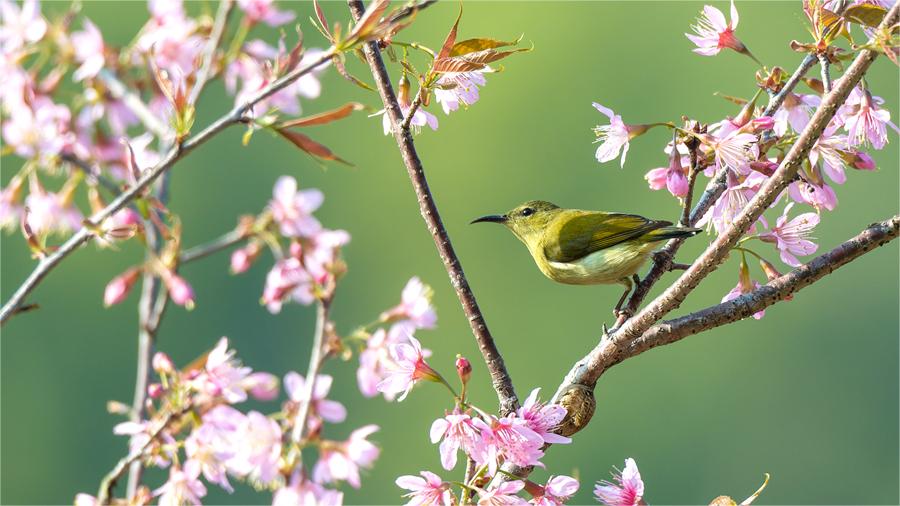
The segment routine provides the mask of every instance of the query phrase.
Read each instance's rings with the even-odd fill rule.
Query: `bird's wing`
[[[547,234],[544,245],[544,253],[547,260],[554,262],[571,262],[593,253],[642,236],[656,229],[672,225],[671,222],[649,220],[637,215],[585,211],[583,214],[560,221],[553,233]]]

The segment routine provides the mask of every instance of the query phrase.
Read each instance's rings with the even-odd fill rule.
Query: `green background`
[[[748,97],[754,92],[754,63],[730,51],[713,58],[694,55],[684,35],[703,4],[695,2],[467,2],[459,37],[514,38],[523,33],[536,50],[504,60],[505,72],[489,76],[480,103],[447,117],[435,106],[441,129],[417,136],[417,144],[445,223],[522,399],[537,386],[549,397],[571,365],[594,345],[620,291],[614,287],[573,287],[554,284],[540,275],[522,246],[500,227],[466,225],[474,217],[503,211],[527,199],[546,199],[564,206],[633,212],[661,219],[675,219],[680,209],[668,193],[647,191],[643,173],[666,162],[661,150],[669,135],[660,129],[634,141],[625,168],[595,162],[592,127],[606,120],[590,104],[595,100],[614,109],[631,123],[677,120],[684,114],[711,123],[737,110],[712,92]],[[738,322],[637,357],[605,373],[597,388],[598,407],[593,422],[568,446],[554,446],[533,478],[543,483],[549,473],[579,475],[583,485],[573,503],[590,503],[592,484],[631,456],[639,462],[649,504],[707,503],[719,493],[746,498],[770,472],[773,481],[757,503],[806,504],[898,503],[898,251],[896,243],[865,256],[769,311],[764,319]],[[396,303],[407,279],[415,274],[434,287],[440,328],[417,335],[434,353],[431,364],[451,376],[454,354],[461,353],[473,361],[472,400],[490,409],[496,405],[486,370],[423,221],[393,139],[382,135],[380,119],[359,113],[348,120],[306,132],[357,165],[321,167],[284,141],[257,133],[249,147],[240,147],[241,129],[232,128],[193,153],[173,170],[171,209],[184,218],[184,245],[200,244],[232,228],[238,215],[262,210],[278,175],[296,175],[302,187],[322,188],[327,198],[317,216],[327,227],[348,229],[353,238],[344,255],[350,267],[332,310],[338,331],[346,333]],[[119,419],[104,412],[107,400],[131,400],[136,340],[136,295],[106,311],[101,306],[106,281],[142,259],[136,243],[117,252],[90,247],[70,257],[30,297],[42,309],[14,318],[2,331],[2,503],[68,503],[77,492],[94,493],[100,479],[126,451],[126,440],[110,432]],[[170,309],[162,326],[158,346],[183,365],[227,335],[247,366],[281,375],[290,370],[306,371],[314,309],[290,304],[277,316],[257,304],[271,258],[265,255],[247,274],[230,277],[225,253],[181,270],[197,291],[196,310]],[[425,468],[457,481],[463,470],[441,471],[437,449],[427,439],[429,424],[451,404],[438,385],[421,385],[402,404],[362,398],[355,385],[355,361],[329,361],[325,372],[337,376],[331,396],[348,406],[349,421],[326,429],[337,440],[362,424],[379,424],[375,439],[384,452],[359,491],[344,487],[346,503],[397,503],[401,492],[392,480]],[[840,204],[814,232],[824,252],[868,225],[898,212],[898,138],[889,131],[891,145],[876,154],[879,172],[850,172],[847,184],[837,188]],[[786,43],[808,38],[799,2],[744,2],[737,34],[762,61],[792,70],[801,59]],[[84,9],[114,46],[128,42],[147,16],[143,2],[85,2]],[[447,2],[428,9],[396,39],[438,47],[457,13],[457,4]],[[380,109],[379,99],[327,70],[321,99],[304,102],[304,112],[318,112],[353,99]],[[34,265],[19,234],[2,238],[2,300],[6,299]],[[716,303],[736,282],[737,260],[731,259],[690,296],[677,315]],[[898,118],[898,69],[881,58],[869,74],[870,87]],[[199,103],[197,126],[204,126],[232,104],[217,82]],[[232,497],[210,487],[209,503],[269,502],[242,484]],[[309,24],[310,3],[293,3],[310,47],[323,43]],[[700,235],[684,246],[678,260],[689,261],[703,249],[709,237]],[[344,2],[325,4],[330,21],[348,19]],[[17,159],[3,158],[3,182],[19,167]],[[350,69],[369,82],[365,67],[351,58]],[[758,246],[777,263],[773,247]],[[161,484],[161,474],[150,474],[151,486]],[[276,32],[262,27],[256,33],[270,38]]]

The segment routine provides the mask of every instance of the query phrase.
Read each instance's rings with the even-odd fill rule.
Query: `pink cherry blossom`
[[[812,95],[805,95],[789,93],[786,97],[781,107],[774,113],[773,118],[775,122],[773,129],[774,133],[778,136],[782,136],[786,134],[789,126],[794,132],[801,133],[810,120],[812,114],[821,102],[820,96]]]
[[[235,351],[228,349],[228,341],[227,337],[222,337],[214,348],[208,353],[202,374],[194,379],[195,387],[202,393],[210,397],[220,397],[229,403],[243,402],[247,399],[246,384],[246,379],[251,372],[251,368],[242,366],[239,360],[235,358]]]
[[[220,405],[205,413],[202,418],[202,424],[193,431],[184,443],[186,454],[190,462],[197,466],[208,481],[221,487],[229,493],[233,490],[227,478],[227,462],[235,457],[235,446],[238,435],[237,429],[246,423],[246,415],[227,405]]]
[[[270,401],[277,398],[279,391],[279,378],[272,374],[264,372],[254,372],[247,376],[241,386],[254,398],[263,401]]]
[[[726,166],[730,167],[743,174],[749,173],[749,162],[756,159],[759,155],[758,140],[756,135],[739,130],[735,130],[719,138],[714,138],[710,144],[715,156],[716,166],[720,169]],[[720,131],[719,134],[724,134],[724,131]]]
[[[313,236],[321,230],[321,225],[311,214],[319,208],[324,200],[324,196],[320,190],[312,189],[298,190],[298,185],[296,179],[290,176],[282,176],[276,181],[273,191],[273,198],[269,204],[274,219],[283,235],[289,237],[306,237]]]
[[[850,146],[857,146],[869,143],[876,149],[881,149],[888,143],[887,129],[888,125],[896,131],[900,132],[897,126],[890,122],[890,111],[878,107],[884,101],[877,97],[873,97],[867,90],[863,90],[857,87],[851,93],[844,106],[852,108],[853,112],[844,117],[844,126],[848,133],[848,142]]]
[[[605,126],[599,126],[595,127],[594,131],[600,144],[596,151],[595,155],[599,163],[608,162],[618,157],[621,150],[621,162],[620,164],[623,168],[625,160],[629,147],[629,142],[632,137],[632,133],[623,121],[620,115],[615,114],[614,111],[594,101],[593,106],[610,120],[610,124]]]
[[[302,262],[304,267],[318,284],[325,284],[325,280],[329,275],[334,273],[335,263],[338,259],[340,248],[351,242],[349,233],[343,230],[334,230],[322,229],[314,235],[304,239],[303,242],[306,247],[302,249]]]
[[[614,483],[605,480],[597,483],[594,493],[597,500],[601,503],[608,506],[635,506],[643,504],[644,484],[634,459],[630,458],[625,460],[625,468],[620,473],[617,469],[613,474]]]
[[[824,173],[836,184],[843,184],[846,180],[846,175],[844,169],[844,163],[843,153],[847,146],[847,136],[834,134],[834,128],[830,126],[817,141],[811,149],[809,153],[810,162],[814,165],[821,164]]]
[[[99,506],[96,497],[83,493],[78,493],[74,500],[74,506]]]
[[[196,34],[197,23],[186,16],[181,1],[175,0],[156,0],[148,3],[153,18],[145,25],[137,42],[137,47],[144,55],[153,56],[158,67],[169,72],[170,76],[187,75],[193,71],[194,63],[203,47],[204,39]],[[135,58],[142,56],[135,53]]]
[[[687,38],[697,46],[693,51],[698,54],[706,56],[712,56],[718,54],[723,48],[730,48],[741,53],[746,52],[746,47],[735,37],[734,32],[738,25],[739,16],[732,0],[731,5],[731,23],[727,22],[723,13],[718,9],[712,6],[706,5],[697,21],[697,24],[691,27],[697,35],[685,33]]]
[[[766,176],[756,171],[751,171],[745,176],[739,176],[730,170],[727,174],[727,185],[726,189],[710,210],[698,221],[697,226],[708,225],[715,229],[717,234],[721,234],[733,225],[734,220],[745,207],[750,200],[758,191],[762,184],[766,180]]]
[[[226,69],[224,77],[226,88],[230,93],[235,93],[235,103],[240,104],[279,77],[274,74],[274,67],[269,60],[282,60],[286,57],[284,45],[280,43],[278,48],[273,47],[260,40],[253,40],[244,45],[244,50]],[[276,109],[284,114],[297,115],[302,112],[300,98],[315,99],[321,94],[321,85],[318,77],[328,66],[323,65],[308,73],[253,107],[253,113],[258,115],[270,109]],[[298,65],[306,66],[319,59],[322,53],[321,49],[312,48],[305,50]]]
[[[201,498],[205,496],[207,492],[206,488],[199,479],[200,469],[196,462],[188,461],[183,468],[173,465],[167,482],[159,488],[153,491],[153,495],[159,497],[159,506],[180,506],[186,504],[201,505]]]
[[[25,0],[20,8],[16,2],[8,0],[0,0],[0,11],[2,22],[0,26],[0,45],[5,53],[10,53],[21,48],[26,44],[36,42],[43,38],[47,30],[47,24],[40,12],[40,4],[38,0]]]
[[[400,304],[382,314],[380,318],[383,321],[408,320],[412,325],[413,329],[430,329],[435,327],[437,318],[435,310],[431,303],[433,292],[430,286],[423,284],[418,277],[412,277],[402,291]]]
[[[318,375],[314,387],[310,409],[309,416],[315,416],[332,423],[339,423],[345,421],[347,414],[346,408],[338,401],[326,399],[332,385],[333,377],[329,375]],[[297,403],[305,402],[306,386],[304,377],[292,371],[286,374],[284,378],[284,385],[290,399]]]
[[[75,142],[75,136],[69,130],[71,115],[69,110],[66,106],[53,103],[50,98],[43,96],[33,97],[31,106],[11,107],[9,118],[3,122],[2,133],[4,139],[9,146],[13,148],[16,154],[24,158],[30,158],[35,157],[44,162],[49,163],[53,157],[58,155]],[[4,104],[8,108],[14,104]]]
[[[256,411],[249,411],[241,424],[236,429],[233,447],[235,455],[227,461],[227,468],[237,476],[245,477],[262,484],[271,484],[279,475],[279,461],[281,454],[282,442],[282,432],[277,422]]]
[[[521,506],[529,504],[525,500],[517,495],[525,486],[524,482],[520,480],[502,482],[488,490],[479,490],[479,495],[478,506]]]
[[[538,395],[541,388],[536,388],[530,394],[517,412],[517,416],[526,421],[526,426],[538,434],[546,443],[563,444],[571,443],[571,439],[553,432],[567,415],[567,409],[557,404],[546,404],[538,400]]]
[[[409,335],[407,343],[389,344],[389,350],[392,361],[388,375],[376,386],[379,391],[392,394],[399,394],[398,401],[404,400],[415,384],[422,379],[437,381],[438,375],[428,364],[424,359],[431,355],[429,350],[423,350],[418,340]]]
[[[275,27],[292,21],[295,17],[294,12],[278,10],[274,5],[274,0],[238,0],[238,5],[245,15],[248,20],[254,23],[262,21],[268,25]]]
[[[479,100],[479,86],[485,86],[486,82],[483,71],[443,73],[436,83],[434,94],[436,101],[440,103],[445,114],[458,110],[461,104],[466,108]]]
[[[21,191],[24,185],[24,178],[19,175],[14,175],[7,186],[0,191],[0,229],[7,229],[12,230],[19,226],[23,210],[21,203]]]
[[[303,305],[308,305],[315,301],[315,297],[312,292],[313,280],[311,276],[306,270],[299,259],[291,257],[278,260],[267,276],[262,298],[262,302],[272,314],[276,314],[280,312],[282,305],[285,301],[293,301]]]
[[[859,151],[852,151],[849,153],[852,157],[851,165],[858,170],[866,170],[871,171],[877,169],[877,164],[873,158],[865,152]]]
[[[795,255],[805,256],[813,254],[818,249],[818,245],[807,239],[819,222],[820,218],[818,214],[813,212],[803,213],[788,221],[788,214],[794,204],[790,203],[786,206],[782,215],[777,219],[775,227],[771,231],[759,235],[762,240],[775,243],[783,262],[793,267],[802,265]]]
[[[83,22],[84,30],[72,33],[72,42],[75,52],[75,59],[82,65],[73,73],[73,80],[78,81],[95,77],[105,64],[105,44],[103,40],[102,35],[97,26],[88,19]]]
[[[319,483],[334,483],[340,481],[345,481],[355,488],[361,487],[359,469],[371,467],[381,450],[365,438],[380,429],[375,425],[368,425],[354,431],[348,440],[342,443],[323,446],[320,450],[319,459],[316,463],[313,472],[313,479]]]
[[[433,445],[441,440],[439,449],[443,468],[450,471],[456,466],[458,449],[462,449],[465,454],[472,454],[481,441],[480,433],[474,424],[472,418],[467,414],[455,411],[435,420],[430,428],[430,439]]]
[[[339,491],[325,488],[320,485],[302,477],[299,472],[295,472],[287,485],[277,489],[274,494],[273,499],[273,506],[303,506],[307,505],[326,506],[340,506],[343,502],[343,494]]]
[[[788,188],[788,193],[791,199],[799,203],[805,203],[813,206],[818,210],[824,209],[833,210],[837,204],[837,198],[833,189],[824,181],[820,184],[813,183],[808,181],[797,181],[792,183]]]
[[[576,493],[579,487],[579,482],[574,478],[563,475],[558,476],[551,476],[543,487],[540,487],[540,491],[536,493],[530,503],[539,506],[558,506],[564,504]]]
[[[403,495],[409,499],[405,506],[450,506],[455,504],[455,500],[450,489],[450,484],[444,481],[438,476],[433,473],[426,471],[420,471],[422,477],[407,475],[398,477],[395,482],[397,486],[411,492]]]
[[[34,234],[39,236],[52,233],[65,233],[79,229],[83,218],[82,213],[73,205],[71,192],[64,189],[58,193],[48,192],[41,186],[36,177],[30,180],[30,192],[25,201],[24,206],[27,212],[26,217],[27,222]]]
[[[658,168],[650,170],[645,176],[650,188],[654,190],[659,190],[665,188],[674,196],[681,198],[687,195],[689,185],[681,154],[676,152],[669,156],[670,161],[667,167]]]
[[[481,438],[470,456],[480,465],[487,464],[490,474],[496,473],[499,458],[518,466],[544,466],[538,461],[544,454],[541,448],[544,443],[543,438],[529,427],[524,419],[509,416],[501,418],[492,418],[487,422],[481,419],[474,419],[473,424],[480,432]]]
[[[366,341],[366,347],[359,355],[360,366],[357,371],[358,384],[362,394],[367,397],[373,397],[379,394],[378,386],[388,375],[395,365],[390,354],[390,345],[409,342],[409,328],[402,324],[395,324],[389,330],[377,329]],[[397,394],[389,392],[382,392],[386,400],[393,400]]]

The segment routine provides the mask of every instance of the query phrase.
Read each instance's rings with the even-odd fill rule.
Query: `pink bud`
[[[300,259],[302,255],[303,251],[302,245],[297,241],[293,241],[290,245],[290,254],[292,257]]]
[[[167,374],[173,372],[175,369],[174,365],[172,361],[168,355],[162,352],[156,352],[151,361],[151,365],[156,372],[160,374]]]
[[[231,272],[234,274],[242,273],[249,269],[260,253],[260,248],[258,244],[251,242],[246,247],[235,250],[232,254],[231,259]]]
[[[172,301],[187,308],[189,310],[193,309],[194,303],[194,292],[190,284],[185,280],[179,276],[174,274],[169,275],[166,279],[167,288]]]
[[[873,158],[866,153],[861,151],[858,151],[854,153],[852,164],[856,169],[865,170],[875,170],[877,167],[876,163]]]
[[[769,161],[752,161],[748,164],[752,169],[758,172],[767,176],[771,176],[777,169],[779,165],[776,163]]]
[[[457,355],[456,363],[455,363],[457,372],[460,379],[463,384],[467,383],[471,375],[472,369],[471,363],[464,357]]]
[[[153,383],[148,386],[148,394],[150,398],[156,399],[160,398],[164,394],[164,389],[161,384],[157,383]]]
[[[112,305],[120,303],[125,300],[137,280],[140,273],[139,269],[133,268],[112,279],[107,285],[104,292],[104,305],[108,307]]]
[[[758,118],[751,120],[753,130],[757,132],[768,130],[771,130],[774,126],[774,118],[767,116]]]
[[[276,398],[279,392],[279,381],[277,377],[271,374],[263,372],[257,372],[249,375],[245,381],[245,386],[250,394],[256,399],[263,401],[270,401]]]

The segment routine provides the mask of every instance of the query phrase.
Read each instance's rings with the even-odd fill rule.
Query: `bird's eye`
[[[534,209],[530,208],[525,208],[521,211],[521,215],[524,216],[529,216],[535,213]]]

